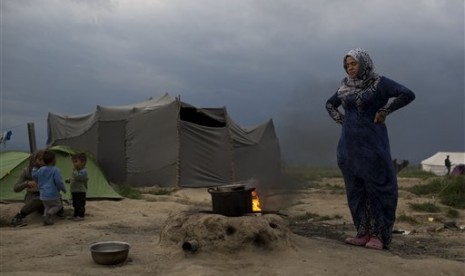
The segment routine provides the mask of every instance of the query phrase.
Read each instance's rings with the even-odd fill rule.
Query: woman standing
[[[387,129],[384,123],[386,116],[414,100],[415,96],[412,91],[390,79],[379,75],[375,72],[372,60],[365,50],[358,48],[350,51],[345,55],[343,65],[348,76],[343,79],[338,90],[326,103],[326,108],[330,116],[338,123],[342,125],[342,130],[337,149],[337,161],[344,178],[349,208],[357,231],[357,236],[346,238],[346,243],[377,249],[382,249],[389,245],[396,212],[398,194],[397,189],[397,180],[391,157]],[[338,108],[342,105],[345,113],[341,113]],[[389,101],[390,97],[395,99]]]

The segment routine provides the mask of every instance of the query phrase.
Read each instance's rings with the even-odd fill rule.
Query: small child
[[[87,158],[85,153],[78,153],[71,156],[72,163],[74,168],[70,179],[66,180],[67,183],[70,183],[70,187],[74,211],[73,218],[74,221],[79,221],[83,220],[85,215],[86,195],[87,190],[88,176],[86,167]]]
[[[56,162],[55,152],[46,149],[43,154],[43,162],[45,165],[39,168],[35,167],[32,171],[32,176],[38,183],[40,198],[44,206],[44,225],[54,225],[53,215],[57,214],[63,207],[61,199],[60,191],[67,193],[66,188],[63,182],[59,169],[55,166]]]

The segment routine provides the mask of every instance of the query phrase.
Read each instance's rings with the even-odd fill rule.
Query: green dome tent
[[[28,166],[29,162],[30,154],[26,152],[12,151],[2,151],[0,154],[0,200],[5,201],[21,201],[24,199],[25,191],[18,193],[14,193],[13,188],[19,177],[24,167]],[[89,177],[87,198],[102,199],[121,199],[122,197],[117,193],[113,189],[96,163],[92,158],[88,158],[86,166]],[[76,152],[68,146],[53,146],[48,149],[55,152],[56,156],[56,164],[59,169],[64,179],[69,178],[72,172],[73,165],[70,156]],[[63,199],[70,199],[71,195],[69,191],[69,184],[65,184],[69,192],[63,195]]]

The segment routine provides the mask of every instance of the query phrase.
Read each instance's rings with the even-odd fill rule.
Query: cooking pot
[[[209,188],[208,191],[212,197],[212,205],[213,213],[219,214],[227,216],[240,216],[248,213],[252,213],[252,192],[256,188],[248,188],[243,185],[227,185],[225,186],[220,186],[213,188]]]

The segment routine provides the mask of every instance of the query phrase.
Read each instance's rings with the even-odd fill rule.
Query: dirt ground
[[[434,202],[434,198],[417,197],[402,188],[421,183],[420,179],[399,179],[399,205],[397,213],[414,219],[419,223],[396,222],[392,245],[388,250],[379,251],[343,244],[344,237],[354,234],[343,188],[342,178],[322,179],[318,187],[300,190],[258,191],[264,211],[261,216],[249,216],[230,218],[211,213],[211,196],[206,189],[179,189],[169,195],[143,194],[143,198],[138,200],[133,199],[88,201],[86,220],[77,222],[67,219],[59,220],[52,226],[43,226],[40,214],[31,215],[27,219],[28,225],[20,228],[0,227],[0,275],[172,275],[176,276],[217,275],[264,275],[268,276],[289,275],[465,275],[465,230],[465,210],[459,210],[459,217],[454,219],[447,218],[444,212],[431,214],[415,212],[409,209],[408,203]],[[89,248],[95,241],[127,241],[131,246],[128,259],[124,263],[110,266],[99,265],[93,262]],[[21,207],[21,203],[0,204],[0,219],[9,221]],[[194,252],[183,250],[183,241],[194,237],[199,243],[199,250]],[[64,206],[68,215],[72,210],[71,206]]]

